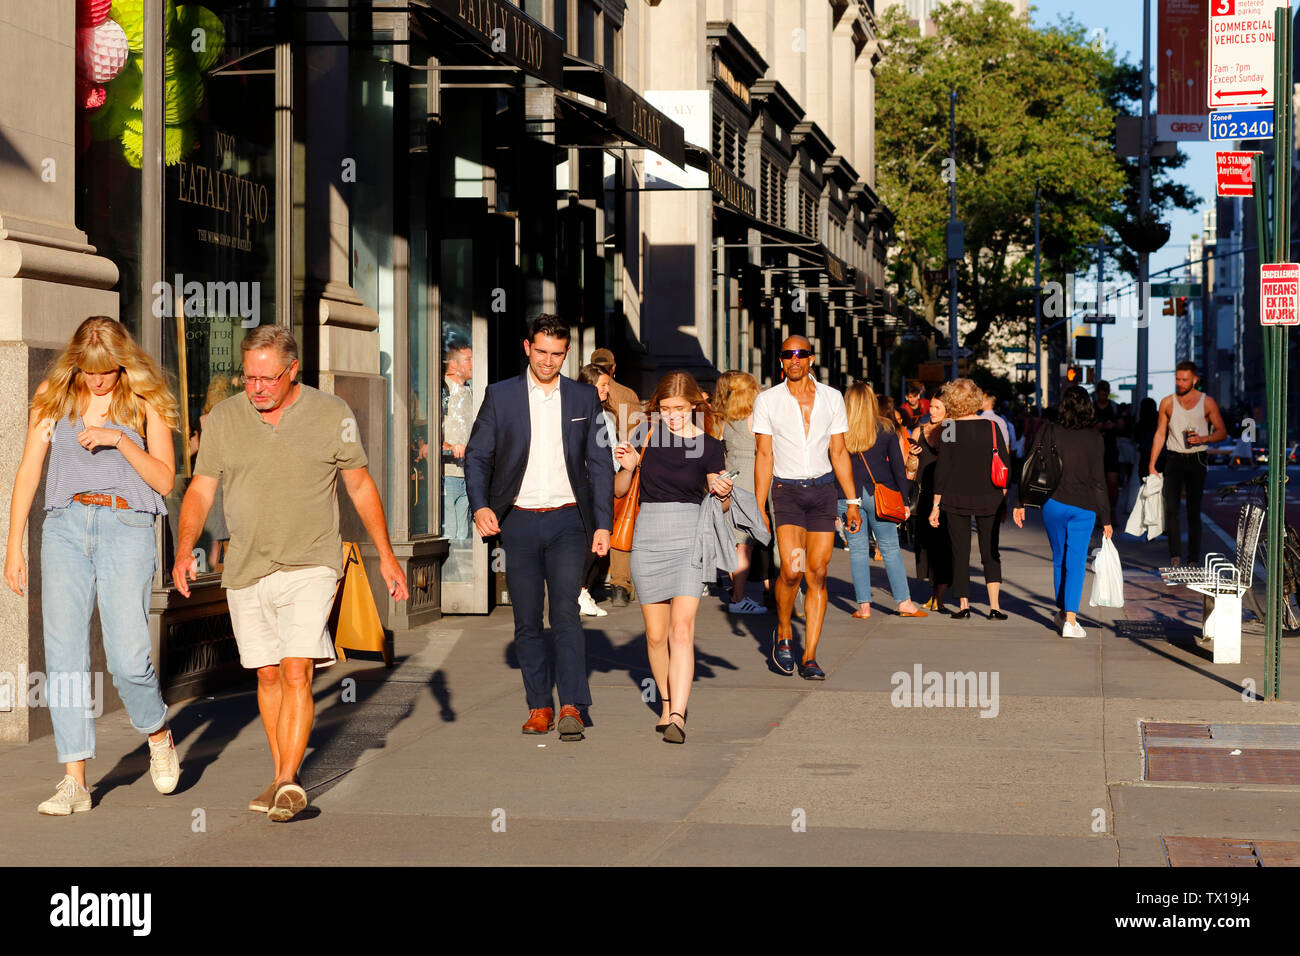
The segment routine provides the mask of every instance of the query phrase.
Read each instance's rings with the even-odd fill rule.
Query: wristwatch
[[[855,498],[846,500],[846,505],[853,506],[861,506],[862,502],[861,498]]]

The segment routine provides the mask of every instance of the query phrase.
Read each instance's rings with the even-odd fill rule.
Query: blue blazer
[[[501,521],[517,500],[528,459],[531,440],[527,372],[521,375],[487,386],[485,397],[472,428],[465,455],[465,471],[470,514],[489,506]],[[613,530],[613,476],[612,445],[597,391],[593,386],[559,376],[563,448],[568,478],[588,536],[600,529]]]

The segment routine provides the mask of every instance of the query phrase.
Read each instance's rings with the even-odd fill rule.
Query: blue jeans
[[[1042,515],[1052,550],[1056,606],[1063,612],[1077,613],[1081,600],[1084,582],[1089,544],[1096,519],[1094,512],[1049,499],[1043,506]]]
[[[857,604],[871,603],[871,560],[870,535],[874,536],[882,554],[892,594],[898,605],[910,601],[909,584],[898,539],[898,524],[878,518],[876,514],[873,498],[861,490],[863,504],[859,508],[863,523],[855,534],[847,531],[847,506],[844,499],[838,501],[839,516],[844,526],[850,549],[850,562]]]
[[[451,540],[462,541],[470,537],[470,525],[466,478],[459,476],[443,476],[444,534]]]
[[[93,713],[88,695],[64,692],[73,687],[93,691],[90,672],[90,623],[94,604],[98,605],[107,667],[134,729],[148,735],[165,727],[167,711],[152,660],[148,615],[155,565],[154,515],[123,509],[84,505],[74,501],[67,507],[46,511],[42,533],[41,590],[48,699],[59,762],[67,763],[95,757]]]

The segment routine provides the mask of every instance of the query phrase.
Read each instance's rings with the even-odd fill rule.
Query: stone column
[[[12,489],[22,450],[30,399],[47,366],[83,319],[97,314],[118,318],[117,266],[99,255],[75,223],[75,4],[35,4],[14,0],[0,0],[0,126],[0,437],[0,538],[7,540]],[[28,673],[44,670],[39,541],[43,484],[37,493],[24,542],[29,584],[22,599],[6,591],[0,601],[0,740],[25,742],[50,732],[48,712],[24,707]],[[102,652],[96,640],[91,671],[105,672]],[[110,684],[105,689],[107,709],[120,706]]]

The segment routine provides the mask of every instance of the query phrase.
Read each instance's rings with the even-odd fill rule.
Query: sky
[[[1051,25],[1067,14],[1089,31],[1104,30],[1106,43],[1134,64],[1141,65],[1143,4],[1137,0],[1090,0],[1085,4],[1063,0],[1039,0],[1031,9],[1031,21],[1038,26]],[[1214,149],[1208,141],[1179,143],[1180,149],[1190,157],[1184,167],[1173,174],[1191,189],[1203,204],[1195,211],[1178,210],[1165,218],[1172,228],[1168,244],[1150,257],[1151,273],[1183,263],[1191,237],[1202,232],[1202,210],[1212,207],[1215,192]],[[1175,340],[1174,317],[1160,315],[1160,300],[1156,301],[1149,332],[1149,366],[1152,395],[1157,399],[1172,392]],[[1115,385],[1117,379],[1136,372],[1137,332],[1121,318],[1114,326],[1104,327],[1103,375]],[[1152,111],[1158,113],[1158,102],[1154,96],[1158,3],[1153,0],[1151,17]],[[1086,286],[1080,276],[1075,292],[1090,295],[1095,271]],[[1108,287],[1114,289],[1114,272],[1108,268]]]

